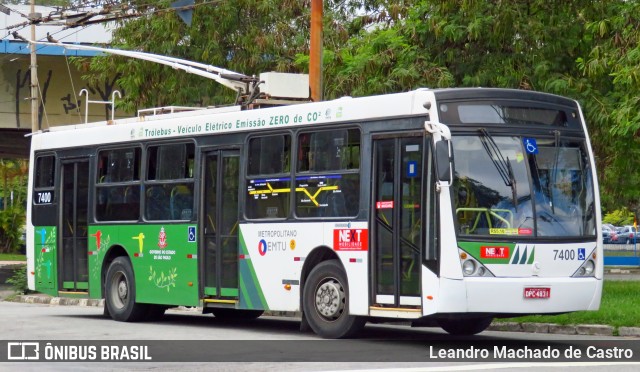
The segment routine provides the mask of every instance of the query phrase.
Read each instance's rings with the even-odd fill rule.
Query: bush
[[[0,210],[0,253],[17,253],[20,249],[22,230],[26,220],[24,208],[16,207],[11,207],[4,210]]]
[[[625,207],[605,214],[603,218],[603,223],[609,223],[615,226],[633,225],[634,219],[634,214]]]
[[[22,268],[16,269],[12,277],[6,280],[6,283],[12,285],[14,291],[20,294],[25,294],[28,292],[27,271],[26,265],[21,265]]]

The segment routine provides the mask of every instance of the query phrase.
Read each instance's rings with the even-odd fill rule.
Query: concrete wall
[[[40,86],[39,122],[39,128],[44,129],[50,126],[77,124],[84,122],[86,95],[78,96],[81,89],[86,89],[90,92],[89,99],[93,101],[110,101],[112,92],[116,89],[113,78],[97,86],[90,86],[82,80],[80,74],[70,61],[68,67],[66,57],[61,56],[38,55],[38,78]],[[1,62],[0,77],[0,128],[31,128],[31,119],[29,55],[15,55],[8,60],[0,53]],[[106,120],[111,118],[111,110],[109,105],[89,104],[89,122]]]

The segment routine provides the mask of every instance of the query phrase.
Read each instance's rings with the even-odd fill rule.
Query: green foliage
[[[21,265],[20,269],[16,269],[12,277],[8,278],[6,281],[6,283],[11,285],[15,292],[22,294],[26,294],[28,292],[27,271],[26,265]]]
[[[21,234],[26,220],[26,211],[25,206],[27,174],[27,162],[23,160],[0,159],[0,195],[2,198],[2,205],[0,205],[0,253],[16,253],[19,247]],[[11,201],[11,195],[13,195],[13,201]]]
[[[19,250],[20,238],[22,234],[22,229],[26,221],[24,206],[13,207],[0,211],[0,252],[9,253],[15,253]]]
[[[603,205],[611,210],[625,205],[634,210],[640,206],[640,109],[640,3],[618,0],[599,2],[584,0],[553,2],[542,0],[513,1],[423,0],[325,0],[324,5],[324,69],[323,78],[325,99],[347,95],[356,96],[405,91],[421,87],[443,87],[474,86],[531,89],[568,96],[580,101],[589,127],[591,144],[595,152]],[[147,51],[206,63],[250,75],[268,71],[306,72],[308,68],[310,0],[243,0],[218,2],[195,7],[192,27],[186,26],[168,6],[171,0],[152,2],[134,0],[129,5],[142,10],[153,10],[150,16],[120,23],[114,32],[114,46],[124,49]],[[210,81],[149,63],[110,56],[77,61],[90,81],[101,82],[116,75],[121,89],[125,94],[119,108],[132,112],[139,107],[173,105],[208,105],[234,102],[234,93]]]
[[[622,209],[615,210],[609,213],[606,213],[602,219],[603,223],[608,223],[616,226],[633,225],[634,221],[634,213],[630,211],[626,208],[620,208]]]

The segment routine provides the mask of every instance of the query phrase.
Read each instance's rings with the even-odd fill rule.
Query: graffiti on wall
[[[77,122],[81,122],[80,113],[83,109],[83,99],[88,99],[92,101],[110,101],[118,79],[121,75],[117,75],[100,86],[94,85],[86,85],[78,88],[76,93],[85,88],[90,93],[88,97],[79,97],[71,91],[72,87],[70,84],[52,84],[55,78],[55,71],[49,68],[44,75],[41,68],[39,75],[39,82],[40,88],[38,92],[39,98],[39,116],[38,129],[42,129],[43,120],[47,120],[47,114],[55,114],[58,118],[63,117],[63,122],[52,123],[57,125],[74,121],[64,117],[70,115],[78,116]],[[29,69],[18,69],[15,73],[15,119],[17,128],[28,127],[32,125],[24,123],[25,116],[31,112],[30,104],[24,104],[30,101],[31,93],[31,78]],[[102,108],[94,108],[90,104],[89,111],[95,115],[103,109],[105,120],[111,119],[112,105],[106,105]]]

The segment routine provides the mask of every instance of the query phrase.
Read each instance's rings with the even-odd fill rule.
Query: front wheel
[[[147,311],[147,305],[136,303],[135,283],[133,271],[130,262],[127,257],[117,257],[110,265],[107,272],[105,286],[105,300],[108,311],[113,320],[129,322],[140,321]]]
[[[310,326],[314,332],[324,338],[344,338],[353,335],[365,326],[366,320],[361,317],[348,315],[349,301],[349,295],[346,276],[344,271],[337,260],[329,260],[318,264],[310,273],[305,283],[303,291],[303,308],[304,314]]]
[[[483,331],[491,324],[493,317],[489,316],[490,317],[473,318],[451,319],[438,319],[438,325],[448,333],[454,335],[474,335]]]

